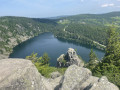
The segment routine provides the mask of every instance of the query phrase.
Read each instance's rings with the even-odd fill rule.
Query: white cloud
[[[100,6],[102,7],[111,7],[115,5],[116,4],[110,3],[112,4],[104,4]]]
[[[119,1],[120,1],[120,0],[116,0]]]

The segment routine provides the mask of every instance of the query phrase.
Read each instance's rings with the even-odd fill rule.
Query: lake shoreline
[[[38,53],[39,56],[42,56],[43,53],[47,52],[49,56],[53,58],[51,58],[52,62],[50,62],[55,64],[54,62],[56,62],[56,61],[59,56],[59,55],[64,54],[66,53],[68,48],[73,47],[71,48],[77,49],[78,47],[78,52],[81,57],[81,54],[83,58],[87,58],[87,60],[88,62],[88,56],[89,58],[88,53],[90,52],[91,48],[78,44],[72,42],[72,43],[66,40],[64,41],[62,41],[55,37],[53,33],[49,32],[44,33],[40,34],[39,35],[26,41],[21,43],[15,47],[14,46],[13,51],[10,55],[9,58],[25,58],[25,56],[25,55],[28,56],[29,55],[33,52]],[[101,56],[102,54],[102,57],[104,52],[99,50],[93,49],[98,53],[96,54],[100,53]],[[35,45],[35,47],[33,47],[30,45]],[[26,53],[23,56],[22,53]],[[20,52],[21,51],[23,50],[23,51],[21,54]],[[25,52],[24,50],[27,48],[27,49]],[[18,50],[18,52],[17,52],[14,50]],[[85,53],[83,52],[85,50]],[[51,65],[55,66],[53,64]],[[86,59],[84,59],[85,60],[86,62]],[[38,47],[37,45],[38,43]],[[83,51],[81,50],[83,49]],[[57,56],[56,54],[57,52]],[[39,48],[36,48],[37,47]],[[20,48],[22,49],[19,49]],[[55,49],[57,50],[54,50]],[[11,56],[12,55],[14,56]]]

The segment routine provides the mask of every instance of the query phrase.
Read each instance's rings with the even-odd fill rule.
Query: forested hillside
[[[120,12],[110,12],[112,13],[102,14],[84,14],[71,16],[59,18],[61,19],[57,22],[60,24],[65,25],[64,30],[63,28],[62,32],[59,32],[55,35],[61,38],[67,39],[70,40],[75,41],[82,44],[93,46],[99,49],[105,49],[106,41],[107,36],[106,32],[109,30],[109,26],[114,25],[119,33],[120,31]]]
[[[18,44],[26,40],[35,36],[36,36],[41,33],[46,32],[53,30],[54,27],[55,29],[55,23],[56,22],[45,19],[40,19],[42,20],[29,18],[19,17],[1,17],[0,20],[0,54],[8,55],[12,52],[12,48]]]
[[[0,54],[3,55],[8,56],[12,51],[13,47],[24,41],[37,35],[44,32],[53,32],[53,33],[57,38],[61,38],[67,40],[76,42],[80,44],[87,45],[103,50],[105,49],[107,35],[106,33],[108,29],[109,31],[109,26],[113,25],[117,28],[118,32],[120,28],[120,12],[111,12],[113,13],[101,14],[96,15],[94,14],[86,14],[71,16],[63,17],[55,19],[44,19],[34,18],[16,17],[0,17]]]
[[[120,23],[120,12],[109,12],[111,13],[101,14],[83,14],[71,16],[61,18],[62,21],[65,21],[73,23],[77,23],[90,24],[101,25],[108,26],[112,24],[117,24],[115,25],[119,27]]]

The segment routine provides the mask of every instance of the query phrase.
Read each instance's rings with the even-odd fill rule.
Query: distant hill
[[[65,17],[59,18],[63,20],[66,19],[72,22],[81,23],[79,22],[91,23],[101,25],[106,24],[104,25],[108,25],[114,22],[115,23],[116,22],[119,26],[120,24],[120,12],[109,12],[111,13],[101,14],[84,14],[76,15]]]
[[[50,17],[46,18],[49,19],[59,19],[65,17],[72,16],[70,15],[62,15],[62,16]]]
[[[97,47],[97,46],[93,44],[97,43],[101,44],[106,45],[106,41],[107,35],[106,33],[110,26],[114,25],[119,33],[120,31],[120,12],[109,12],[111,13],[101,14],[84,14],[76,15],[65,17],[59,18],[59,19],[58,23],[66,26],[63,31],[65,31],[63,32],[68,34],[65,35],[65,33],[64,36],[66,36],[66,39],[69,38],[69,40],[77,41],[78,42],[83,44],[92,45],[96,47]],[[61,35],[62,38],[63,36],[63,35]]]
[[[53,32],[53,33],[57,38],[61,38],[66,40],[73,41],[80,44],[84,45],[88,45],[92,47],[90,48],[94,47],[100,49],[105,49],[106,42],[107,36],[106,31],[110,29],[108,27],[114,24],[118,31],[120,31],[120,12],[110,12],[112,13],[100,14],[83,14],[70,16],[66,16],[56,17],[52,19],[48,19],[44,18],[45,19],[35,18],[17,17],[13,17],[9,16],[5,17],[0,17],[0,55],[4,55],[7,56],[12,52],[13,48],[14,47],[20,43],[41,33],[48,32]]]

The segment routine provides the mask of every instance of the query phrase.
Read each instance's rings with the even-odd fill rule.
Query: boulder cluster
[[[66,54],[62,54],[57,60],[57,66],[60,67],[67,67],[71,65],[74,65],[75,63],[75,65],[83,67],[84,65],[84,61],[83,63],[82,59],[79,58],[76,52],[73,48],[69,48]]]
[[[86,68],[82,67],[80,67],[74,64],[74,65],[69,66],[67,70],[66,70],[64,75],[62,75],[58,72],[55,72],[51,73],[51,78],[49,78],[49,79],[42,76],[38,71],[32,62],[28,60],[22,59],[2,59],[4,60],[0,60],[0,90],[119,90],[118,87],[108,81],[108,79],[104,76],[100,78],[92,76],[92,74],[90,70]]]

